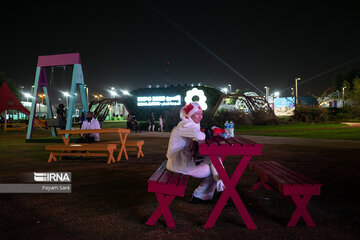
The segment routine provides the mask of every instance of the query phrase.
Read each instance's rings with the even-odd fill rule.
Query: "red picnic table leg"
[[[149,225],[154,225],[161,216],[162,215],[164,215],[164,218],[167,225],[167,227],[173,228],[177,227],[176,226],[170,211],[169,206],[175,197],[174,195],[168,195],[157,193],[156,194],[156,195],[159,205],[147,221],[146,224]]]
[[[225,188],[222,194],[215,207],[211,213],[204,227],[205,228],[212,228],[217,220],[225,205],[230,196],[234,203],[244,222],[248,229],[253,229],[253,230],[257,229],[256,225],[253,222],[247,210],[240,197],[236,191],[235,187],[242,175],[252,156],[243,156],[243,157],[234,172],[232,177],[230,179],[225,170],[219,161],[218,156],[209,156],[211,161],[218,172],[219,175],[225,186]],[[225,156],[221,159],[224,160]]]
[[[304,195],[302,198],[298,195],[291,195],[291,197],[297,207],[293,213],[291,218],[287,226],[288,227],[292,227],[296,226],[297,223],[302,216],[304,220],[309,227],[316,227],[316,226],[309,213],[306,208],[306,207],[310,200],[312,196],[310,195]]]

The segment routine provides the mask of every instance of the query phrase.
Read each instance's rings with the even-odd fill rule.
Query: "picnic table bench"
[[[26,127],[27,127],[26,123],[4,123],[4,132],[11,131],[24,131],[24,132],[26,131]]]
[[[132,140],[127,140],[125,144],[126,149],[126,153],[124,153],[126,161],[127,159],[128,161],[128,156],[127,152],[132,151],[138,152],[137,153],[137,158],[144,157],[144,155],[142,149],[142,148],[144,144],[144,140],[136,140],[130,139]],[[112,141],[108,142],[104,142],[107,143],[113,143],[118,145],[119,147],[115,150],[120,150],[121,142],[117,141]]]
[[[290,196],[293,203],[295,204],[296,208],[292,215],[290,220],[287,225],[287,227],[294,227],[302,216],[306,224],[311,227],[316,227],[316,226],[309,213],[306,208],[307,205],[313,195],[320,195],[320,189],[322,184],[317,183],[313,180],[302,175],[274,161],[265,161],[261,162],[250,162],[249,166],[251,170],[253,170],[255,174],[259,176],[258,181],[253,187],[252,190],[257,190],[261,184],[267,190],[273,189],[285,197],[289,198]]]
[[[105,128],[103,129],[90,129],[70,130],[60,130],[59,129],[58,134],[62,136],[63,141],[65,145],[68,145],[70,140],[71,135],[75,134],[79,134],[100,133],[118,133],[120,140],[118,143],[119,145],[119,154],[116,161],[120,161],[121,159],[123,152],[127,160],[128,159],[127,155],[126,144],[127,137],[130,132],[130,129],[116,128]],[[104,142],[96,143],[98,144],[102,144],[106,145],[111,143]]]
[[[116,144],[99,144],[93,143],[95,144],[79,144],[57,145],[49,145],[45,146],[46,150],[50,151],[50,155],[48,161],[48,162],[57,161],[55,155],[64,156],[80,156],[84,157],[91,156],[107,156],[108,158],[107,164],[111,164],[110,163],[115,161],[113,154],[113,153],[116,148]]]
[[[252,220],[235,188],[237,183],[241,177],[252,156],[261,155],[262,145],[241,137],[226,139],[219,137],[215,137],[212,139],[208,139],[198,142],[199,150],[200,155],[208,156],[216,169],[225,186],[225,188],[203,228],[212,228],[229,198],[232,199],[246,226],[250,229],[257,229]],[[169,205],[177,195],[183,198],[189,177],[190,176],[172,172],[166,169],[166,160],[155,172],[148,181],[148,192],[154,192],[158,200],[159,206],[147,221],[146,225],[154,225],[162,214],[168,227],[176,227],[169,208]],[[229,155],[238,155],[242,156],[232,176],[230,178],[221,163]]]
[[[167,160],[165,160],[163,164],[155,171],[148,181],[148,192],[152,192],[155,193],[159,205],[147,221],[146,224],[153,226],[163,214],[167,227],[173,228],[176,226],[170,211],[169,206],[176,196],[184,197],[189,177],[190,176],[178,173],[172,172],[166,169]]]

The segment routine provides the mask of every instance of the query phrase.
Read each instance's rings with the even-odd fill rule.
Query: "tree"
[[[312,92],[307,92],[308,95],[310,95],[317,100],[319,105],[321,105],[324,101],[325,97],[329,94],[328,93],[332,88],[330,87],[328,88],[322,92],[320,96],[317,96],[311,93]]]
[[[353,81],[353,87],[351,91],[350,92],[350,99],[353,105],[356,109],[360,110],[360,78],[358,77],[356,77]]]
[[[343,82],[341,92],[342,90],[344,95],[343,98],[344,100],[349,98],[350,96],[351,95],[347,93],[349,92],[350,94],[351,90],[351,86],[349,82],[345,80]]]
[[[351,90],[353,87],[354,83],[353,80],[359,76],[360,76],[360,69],[355,68],[350,70],[349,70],[346,72],[341,73],[337,75],[333,78],[333,82],[334,90],[342,91],[342,87],[344,87],[344,81],[347,81],[349,85],[347,88],[347,90]]]

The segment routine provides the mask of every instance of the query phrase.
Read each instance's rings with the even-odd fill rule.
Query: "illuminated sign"
[[[187,91],[185,99],[186,104],[193,102],[192,98],[195,96],[198,96],[199,98],[199,100],[197,101],[203,110],[205,110],[207,109],[207,105],[206,102],[207,98],[204,94],[204,91],[202,90],[196,89],[198,88],[194,88],[188,91]]]
[[[177,96],[145,96],[137,97],[137,106],[174,106],[181,105],[181,96],[179,95],[175,95]]]

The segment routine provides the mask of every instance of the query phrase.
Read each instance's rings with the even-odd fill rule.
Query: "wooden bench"
[[[144,140],[127,140],[125,144],[126,150],[126,152],[130,151],[134,151],[137,152],[137,158],[144,157],[143,150],[142,152],[142,148],[144,144]],[[120,147],[121,147],[121,142],[117,141],[111,141],[109,142],[104,142],[107,143],[112,143],[116,144]],[[125,155],[125,159],[128,160],[128,156],[127,153],[123,155]],[[121,149],[119,148],[117,148],[117,152],[118,151]],[[121,159],[117,160],[118,161]]]
[[[26,132],[26,127],[27,127],[26,123],[4,123],[4,132],[11,131],[22,131]]]
[[[57,145],[49,145],[45,146],[46,150],[50,151],[50,155],[48,161],[48,162],[57,161],[56,156],[55,158],[56,155],[63,156],[80,156],[84,157],[93,156],[107,156],[108,158],[107,164],[111,164],[110,163],[115,161],[113,154],[113,153],[116,148],[116,144],[98,144],[94,143],[92,144],[79,144]]]
[[[311,179],[285,167],[278,163],[273,161],[265,161],[263,162],[250,162],[249,166],[251,170],[253,170],[255,174],[259,176],[258,182],[254,185],[252,189],[255,190],[262,184],[266,190],[273,189],[285,197],[289,198],[289,195],[296,208],[289,222],[288,221],[287,227],[294,227],[302,216],[306,224],[311,227],[316,227],[316,226],[309,213],[306,208],[307,205],[313,195],[320,195],[320,189],[322,185],[317,183]]]
[[[105,128],[103,129],[90,129],[70,130],[60,130],[59,129],[58,134],[62,136],[63,141],[65,145],[68,145],[70,140],[71,135],[75,134],[79,134],[100,133],[100,134],[107,133],[117,133],[119,137],[120,141],[119,140],[120,147],[119,154],[116,161],[120,161],[122,155],[124,152],[124,154],[127,159],[127,152],[125,147],[128,134],[130,133],[130,129],[116,128]],[[104,143],[98,143],[101,144],[112,144],[110,143],[102,142]]]
[[[176,196],[184,197],[189,177],[188,175],[184,175],[179,173],[174,173],[166,169],[167,159],[153,174],[148,181],[148,192],[152,192],[155,193],[159,205],[147,221],[146,224],[153,226],[163,214],[167,227],[173,228],[176,226],[170,211],[169,206],[175,197]]]

